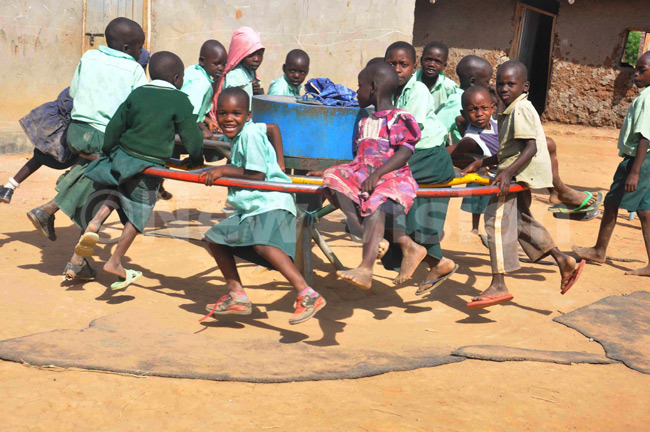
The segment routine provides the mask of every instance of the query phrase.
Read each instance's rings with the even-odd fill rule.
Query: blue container
[[[253,97],[252,109],[254,122],[277,124],[281,131],[285,157],[300,158],[310,158],[323,160],[340,161],[351,160],[353,156],[353,142],[359,120],[369,115],[366,109],[337,107],[296,102],[295,97],[262,95]]]

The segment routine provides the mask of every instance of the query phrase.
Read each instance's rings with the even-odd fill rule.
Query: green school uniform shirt
[[[276,153],[266,135],[266,124],[258,124],[248,121],[238,135],[232,138],[222,137],[224,141],[231,142],[231,165],[249,170],[265,173],[265,181],[291,183],[289,177],[282,171],[277,163]],[[228,191],[227,200],[238,213],[242,215],[242,220],[247,217],[278,209],[287,211],[296,216],[296,209],[293,194],[271,191],[267,191],[229,187]]]
[[[430,91],[433,98],[434,107],[434,111],[447,130],[451,135],[452,143],[458,142],[462,137],[457,128],[455,120],[462,108],[461,101],[463,90],[459,88],[458,84],[444,75],[444,72],[441,72],[434,86]],[[417,80],[422,82],[422,69],[419,69],[415,74]]]
[[[499,150],[497,154],[499,163],[498,172],[502,171],[513,163],[519,156],[524,147],[524,143],[519,140],[526,140],[535,139],[538,151],[528,164],[521,169],[515,176],[516,181],[524,182],[531,188],[543,188],[552,187],[552,174],[550,157],[546,139],[539,116],[531,102],[527,100],[527,94],[523,93],[505,109],[503,113],[498,115]]]
[[[134,89],[148,82],[143,69],[130,55],[102,45],[96,50],[85,51],[75,71],[70,88],[70,94],[74,99],[71,119],[86,123],[103,133],[112,116],[120,105]]]
[[[271,82],[270,86],[268,90],[268,95],[273,95],[288,96],[299,97],[302,85],[296,87],[292,86],[286,78],[286,75],[284,75],[279,78]]]
[[[253,88],[252,83],[256,80],[255,73],[247,69],[241,63],[225,75],[223,88],[236,87],[240,87],[249,94],[249,110],[252,106]]]
[[[638,145],[641,138],[650,139],[650,87],[646,87],[630,105],[619,134],[618,147],[620,156],[636,156]],[[647,151],[650,152],[650,147]]]
[[[206,116],[209,112],[211,108],[213,96],[213,81],[200,64],[196,64],[185,69],[183,85],[181,89],[188,97],[194,108],[193,112],[197,117],[197,122],[203,122]]]
[[[106,128],[102,150],[104,154],[109,155],[114,147],[119,147],[130,156],[159,165],[164,165],[166,160],[172,156],[175,134],[179,135],[193,163],[199,166],[203,161],[203,136],[197,125],[196,116],[193,112],[193,107],[186,94],[178,90],[170,83],[160,80],[154,80],[149,84],[135,89],[120,106]]]
[[[447,130],[440,120],[436,116],[433,104],[433,99],[427,87],[421,82],[419,82],[414,74],[404,87],[400,96],[396,102],[393,95],[393,103],[397,109],[404,109],[414,116],[420,127],[422,135],[420,140],[415,147],[416,150],[429,148],[444,145],[446,140]]]

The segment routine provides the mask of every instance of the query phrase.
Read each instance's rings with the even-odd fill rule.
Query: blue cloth
[[[77,157],[71,153],[66,144],[66,136],[73,104],[73,98],[69,95],[69,86],[59,94],[56,101],[48,102],[35,108],[27,115],[21,118],[19,122],[28,138],[39,151],[54,158],[61,163],[65,163]]]
[[[151,55],[149,50],[143,48],[141,51],[141,54],[137,62],[143,67],[147,66],[150,61],[150,59]]]
[[[334,84],[329,78],[314,78],[309,80],[305,86],[306,93],[302,98],[303,101],[316,101],[329,106],[352,107],[358,107],[358,101],[355,99],[357,95],[354,91],[342,85]]]

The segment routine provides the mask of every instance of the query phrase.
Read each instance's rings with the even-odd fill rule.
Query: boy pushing
[[[530,210],[531,200],[531,189],[515,193],[509,193],[511,179],[527,184],[531,188],[546,188],[552,185],[551,163],[542,126],[538,115],[531,103],[526,99],[530,84],[527,80],[527,67],[519,61],[507,61],[497,69],[497,93],[507,109],[498,118],[499,148],[497,155],[476,161],[468,166],[462,173],[472,172],[481,167],[498,164],[498,171],[494,183],[500,186],[498,194],[492,196],[485,213],[485,226],[488,238],[493,277],[490,286],[480,295],[467,304],[468,309],[478,309],[507,302],[514,298],[505,285],[504,274],[520,269],[517,248],[517,240],[533,263],[551,254],[558,265],[561,275],[561,294],[565,294],[576,282],[585,264],[584,259],[578,266],[575,260],[559,250],[548,232],[533,216]]]

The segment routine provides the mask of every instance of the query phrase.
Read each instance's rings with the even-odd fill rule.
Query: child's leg
[[[385,214],[381,210],[377,210],[371,215],[365,218],[363,225],[363,237],[362,262],[357,268],[343,271],[337,271],[337,275],[341,278],[363,289],[370,289],[372,282],[373,267],[377,256],[377,252],[379,244],[384,235],[385,221]]]
[[[226,285],[229,290],[229,294],[223,296],[215,303],[206,305],[206,309],[210,312],[202,320],[213,314],[227,314],[250,315],[252,311],[252,304],[248,298],[243,288],[231,247],[215,243],[208,242],[209,248],[226,282]]]
[[[83,256],[78,253],[80,244],[82,243],[82,239],[86,236],[86,233],[97,233],[114,208],[118,205],[118,198],[114,196],[110,196],[103,204],[89,223],[84,233],[82,233],[82,238],[75,248],[75,251],[70,259],[69,263],[78,266],[84,263],[83,257],[92,255],[92,247],[97,243],[96,239],[90,243],[90,253],[83,253]]]
[[[14,177],[10,178],[6,184],[2,187],[0,187],[0,202],[5,203],[10,203],[15,189],[19,187],[21,183],[42,166],[43,165],[33,157],[26,163],[20,169]]]
[[[478,234],[481,215],[480,213],[472,213],[472,228],[471,233],[474,234]]]
[[[339,208],[346,215],[347,225],[351,234],[359,238],[363,238],[363,231],[362,222],[357,210],[356,204],[349,198],[345,195],[337,191],[334,191],[334,195],[330,196],[329,199],[333,205]]]
[[[400,266],[400,270],[393,284],[399,285],[411,278],[412,275],[422,261],[427,255],[427,249],[424,247],[414,242],[406,232],[406,228],[397,221],[403,220],[404,211],[403,207],[399,206],[400,211],[390,211],[394,215],[390,218],[394,225],[389,228],[392,232],[393,241],[399,245],[402,253],[402,258]],[[391,200],[383,205],[391,205]]]
[[[641,222],[641,226],[642,230],[648,258],[648,263],[645,267],[625,272],[626,276],[627,275],[650,276],[650,210],[638,210],[637,213]]]
[[[619,207],[605,204],[604,210],[602,218],[596,243],[594,247],[582,247],[574,245],[572,249],[579,257],[591,261],[602,263],[604,263],[606,259],[606,251],[615,227]]]
[[[122,279],[126,279],[126,271],[122,265],[122,259],[134,240],[138,233],[137,229],[129,222],[127,222],[124,227],[122,234],[113,253],[108,261],[104,265],[103,270],[107,272],[115,275]]]
[[[588,193],[576,190],[566,185],[562,180],[559,174],[559,165],[557,157],[557,149],[555,141],[551,138],[547,136],[547,147],[549,152],[551,163],[553,183],[553,188],[549,188],[550,195],[549,200],[552,204],[563,203],[576,207],[580,206],[588,196]],[[592,204],[598,199],[594,196],[587,202],[587,206]]]

